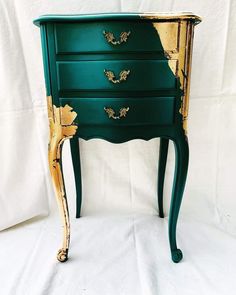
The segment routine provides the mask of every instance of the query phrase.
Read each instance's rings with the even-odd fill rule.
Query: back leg
[[[79,218],[81,215],[82,194],[81,175],[80,156],[79,144],[79,140],[78,137],[75,137],[70,140],[70,144],[72,160],[74,173],[76,189],[76,218]]]
[[[169,139],[164,138],[160,138],[159,160],[158,167],[158,198],[159,216],[164,219],[163,200],[163,196],[164,180],[166,167],[167,157],[168,153]]]

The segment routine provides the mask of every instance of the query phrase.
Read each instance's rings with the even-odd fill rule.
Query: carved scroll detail
[[[104,69],[104,73],[108,79],[108,80],[114,84],[120,83],[127,80],[129,73],[130,75],[130,70],[122,70],[119,74],[119,79],[116,79],[114,72],[109,70]]]
[[[111,32],[109,32],[103,31],[104,37],[106,38],[107,42],[112,44],[115,45],[119,45],[123,43],[127,42],[128,38],[131,33],[130,31],[126,32],[121,32],[119,40],[116,40],[116,39],[113,33]]]
[[[116,120],[119,119],[126,117],[127,114],[129,110],[129,107],[125,107],[121,108],[120,107],[119,114],[118,116],[115,115],[115,111],[110,107],[104,107],[104,111],[107,113],[109,118],[112,119]]]

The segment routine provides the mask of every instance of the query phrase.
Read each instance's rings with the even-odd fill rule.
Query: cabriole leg
[[[177,248],[176,237],[176,229],[178,216],[181,203],[185,185],[187,175],[189,156],[189,150],[187,137],[183,137],[174,139],[175,153],[175,173],[173,187],[171,203],[169,219],[169,239],[172,258],[173,262],[177,263],[182,259],[183,255],[181,250]]]
[[[76,132],[77,126],[74,125],[73,122],[76,116],[77,116],[75,112],[71,112],[72,108],[67,105],[63,107],[57,107],[52,105],[52,101],[51,97],[48,97],[48,114],[50,126],[50,138],[48,154],[49,160],[49,165],[53,183],[61,215],[63,226],[63,243],[62,248],[58,251],[57,258],[60,262],[65,262],[68,258],[68,254],[70,239],[70,229],[69,214],[65,188],[61,166],[61,154],[63,142],[67,139],[72,137]]]
[[[51,138],[49,145],[49,159],[50,169],[54,187],[59,208],[62,219],[63,227],[63,244],[62,248],[58,251],[57,258],[60,262],[65,262],[68,258],[68,254],[70,239],[70,228],[69,213],[68,206],[63,177],[61,166],[61,152],[63,143],[61,140],[57,140],[57,134]]]
[[[79,218],[81,215],[82,194],[81,179],[81,174],[80,155],[79,144],[79,140],[77,137],[73,137],[70,141],[70,144],[72,159],[74,173],[76,188],[76,218]]]
[[[160,138],[159,158],[158,169],[158,198],[159,216],[164,219],[163,200],[163,194],[164,182],[166,166],[168,151],[169,139],[164,138]]]

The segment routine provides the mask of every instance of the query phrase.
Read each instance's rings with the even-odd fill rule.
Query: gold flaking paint
[[[74,123],[74,121],[77,115],[72,109],[69,105],[62,107],[57,107],[52,104],[52,97],[48,95],[47,100],[48,110],[48,114],[50,129],[50,138],[48,151],[49,165],[54,187],[62,219],[63,225],[63,247],[58,252],[58,260],[62,262],[66,261],[68,257],[68,253],[70,238],[70,231],[69,214],[67,200],[65,192],[65,188],[62,173],[60,161],[61,161],[61,151],[62,145],[65,140],[73,137],[76,133],[77,127]]]
[[[169,14],[158,14],[148,13],[146,14],[141,14],[139,17],[156,21],[151,23],[157,32],[161,42],[165,55],[168,60],[168,64],[171,70],[175,76],[179,79],[180,85],[181,90],[183,90],[183,95],[181,98],[181,106],[180,113],[182,114],[183,128],[187,136],[187,123],[189,103],[190,76],[191,68],[192,43],[193,39],[193,26],[201,21],[201,18],[192,14],[181,14],[177,15]],[[166,22],[162,22],[163,19]]]
[[[161,42],[163,47],[165,51],[174,53],[178,51],[178,35],[179,27],[178,22],[155,22],[157,23],[152,23],[154,27],[157,31],[161,39]]]
[[[187,38],[186,41],[186,46],[185,65],[185,76],[184,95],[182,103],[182,108],[183,123],[183,127],[187,134],[187,121],[188,117],[189,101],[190,85],[191,65],[192,56],[193,36],[194,32],[193,27],[193,25],[188,25],[186,31]]]
[[[178,23],[173,23],[167,22],[163,23],[159,22],[152,23],[152,24],[159,36],[164,52],[165,55],[168,60],[168,64],[174,75],[176,75],[177,66],[177,62],[173,62],[174,58],[178,58],[178,54],[176,57],[176,53],[178,53],[178,29],[179,31]],[[175,56],[172,55],[175,54]]]
[[[152,23],[153,26],[157,32],[159,36],[165,55],[168,60],[168,64],[170,68],[173,73],[179,80],[181,90],[185,91],[185,86],[186,74],[185,63],[186,59],[185,59],[187,52],[186,53],[187,21],[180,21],[178,22],[170,22],[160,23],[156,22]],[[185,106],[189,104],[187,101],[189,98],[185,93],[181,98],[181,110],[183,125],[182,125],[186,135],[187,135],[187,110]]]

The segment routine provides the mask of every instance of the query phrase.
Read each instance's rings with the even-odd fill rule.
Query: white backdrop
[[[236,156],[235,150],[236,142],[236,19],[236,0],[183,1],[179,0],[161,1],[114,1],[75,1],[69,0],[54,1],[0,0],[0,131],[1,135],[0,156],[0,229],[4,229],[34,217],[34,219],[4,231],[0,233],[0,250],[4,257],[0,265],[0,294],[77,294],[81,295],[110,294],[114,295],[191,294],[234,294],[236,266],[236,187],[235,178]],[[170,263],[167,235],[168,216],[162,221],[157,216],[156,188],[157,180],[158,138],[148,142],[136,140],[120,145],[115,145],[101,140],[81,141],[83,196],[82,218],[75,220],[75,193],[68,144],[65,144],[63,155],[68,196],[71,210],[72,232],[71,260],[61,266],[55,262],[54,257],[61,238],[59,223],[47,165],[47,149],[48,127],[39,29],[32,24],[32,20],[42,14],[53,13],[85,13],[118,11],[191,11],[203,17],[203,22],[196,27],[193,56],[189,121],[190,165],[178,230],[178,241],[185,254],[185,260],[177,265]],[[168,214],[174,164],[174,152],[171,144],[168,160],[167,175],[165,186],[165,212]],[[50,213],[49,217],[40,217]]]

